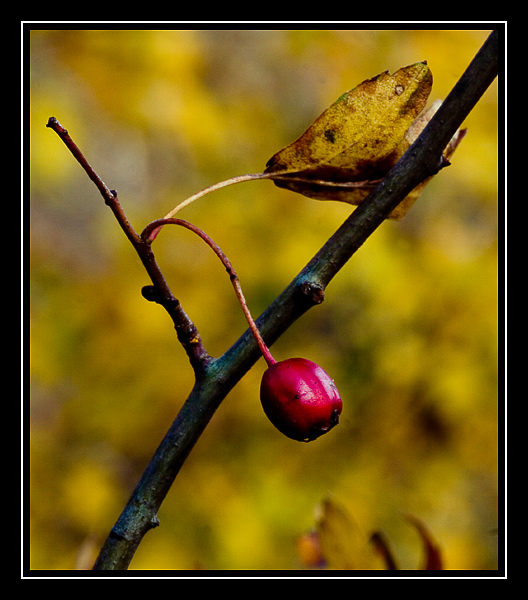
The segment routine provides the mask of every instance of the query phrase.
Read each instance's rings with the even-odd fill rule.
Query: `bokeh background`
[[[31,429],[30,442],[30,568],[45,570],[87,569],[193,384],[192,370],[163,309],[142,299],[140,288],[149,282],[140,262],[95,188],[56,135],[44,126],[51,115],[60,120],[110,189],[117,189],[123,207],[137,231],[200,188],[235,175],[261,171],[272,154],[298,137],[331,102],[368,77],[426,59],[435,77],[430,101],[446,96],[489,34],[489,30],[32,30],[29,36],[31,189],[30,274]],[[421,548],[419,537],[401,515],[408,512],[424,521],[442,549],[446,569],[497,570],[499,509],[497,271],[498,264],[497,85],[495,81],[463,125],[470,130],[451,162],[429,185],[403,222],[385,222],[328,287],[325,302],[301,318],[271,349],[278,360],[299,355],[318,362],[333,376],[345,401],[341,422],[330,434],[306,445],[285,438],[268,423],[257,396],[265,363],[261,359],[224,401],[186,462],[159,513],[161,525],[146,536],[129,568],[139,570],[293,570],[305,568],[298,551],[298,537],[313,527],[318,504],[329,495],[345,507],[364,531],[384,530],[403,569],[418,569]],[[318,202],[276,187],[267,180],[222,189],[185,209],[181,216],[201,227],[221,246],[238,271],[251,311],[256,318],[303,267],[354,208],[337,202]],[[225,271],[209,248],[189,232],[174,227],[158,237],[154,249],[171,288],[198,327],[210,355],[221,355],[247,327]]]

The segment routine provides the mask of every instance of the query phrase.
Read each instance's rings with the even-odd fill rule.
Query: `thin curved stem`
[[[216,190],[232,185],[248,181],[270,178],[270,174],[261,172],[263,173],[247,174],[233,177],[211,185],[197,192],[183,201],[165,215],[162,219],[170,219],[182,209],[201,197]]]
[[[221,261],[228,273],[238,299],[247,320],[252,333],[264,358],[269,366],[276,363],[261,335],[250,312],[242,290],[238,276],[230,261],[222,250],[205,232],[194,225],[184,220],[175,218],[164,218],[152,222],[146,226],[141,234],[141,238],[146,242],[151,243],[150,236],[153,231],[159,230],[162,226],[171,224],[182,226],[193,232],[197,235],[210,246]]]
[[[280,171],[255,173],[236,176],[213,184],[195,193],[183,201],[166,214],[163,218],[157,221],[164,221],[172,218],[183,209],[200,198],[212,192],[228,186],[249,181],[265,179],[307,182],[313,185],[320,184],[326,185],[327,187],[372,189],[381,181],[379,180],[352,182],[336,182],[322,181],[315,179],[307,179],[302,177],[302,174],[296,177],[296,173],[289,170],[282,170]],[[157,227],[149,228],[149,235],[143,239],[151,244],[157,236],[163,225],[169,223],[163,223]]]
[[[272,178],[270,174],[262,172],[263,173],[247,174],[233,177],[213,184],[197,192],[186,199],[179,204],[166,214],[160,221],[172,218],[182,209],[205,195],[222,188],[239,183],[261,179],[267,179]],[[160,232],[163,224],[155,228],[151,228],[149,231],[149,237],[144,239],[149,242],[152,242]]]

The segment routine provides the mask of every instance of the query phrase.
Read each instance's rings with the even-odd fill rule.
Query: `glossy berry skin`
[[[321,367],[311,361],[301,358],[291,358],[271,365],[265,372],[262,379],[260,394],[262,406],[266,415],[274,426],[289,438],[300,441],[311,441],[326,433],[337,424],[342,410],[342,399],[332,379]]]

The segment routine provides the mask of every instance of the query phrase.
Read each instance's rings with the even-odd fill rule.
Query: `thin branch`
[[[197,377],[201,376],[210,358],[204,347],[197,329],[172,293],[156,261],[150,244],[139,236],[129,222],[120,204],[115,190],[110,190],[89,163],[64,127],[59,122],[55,117],[50,117],[46,126],[56,132],[99,190],[105,202],[111,209],[119,224],[137,252],[152,282],[153,286],[146,286],[142,291],[144,297],[148,300],[157,302],[165,308],[172,320],[179,340],[186,352]]]
[[[493,31],[432,120],[413,145],[383,180],[363,202],[257,321],[257,325],[265,342],[270,345],[298,318],[311,307],[323,301],[326,286],[355,252],[415,186],[428,177],[436,173],[443,167],[442,152],[457,129],[498,73],[498,31]],[[157,513],[178,472],[218,406],[229,392],[258,359],[261,353],[249,329],[239,339],[221,358],[202,361],[203,370],[188,398],[152,458],[118,520],[112,529],[94,565],[93,570],[123,570],[127,568],[145,534],[158,524]],[[158,301],[155,290],[150,299]]]
[[[118,201],[116,190],[110,190],[88,162],[78,147],[71,138],[68,132],[59,122],[55,117],[50,117],[46,126],[56,132],[96,186],[102,195],[105,202],[111,209],[120,225],[130,241],[135,245],[141,240],[128,221]]]

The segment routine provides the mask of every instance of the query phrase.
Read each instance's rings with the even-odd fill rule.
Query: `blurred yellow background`
[[[33,30],[30,36],[31,148],[31,469],[31,569],[47,570],[88,568],[157,446],[192,387],[192,371],[164,309],[141,298],[141,286],[150,283],[134,251],[96,189],[55,133],[45,127],[50,115],[60,120],[110,189],[115,189],[131,223],[138,231],[199,189],[232,176],[261,171],[272,154],[298,137],[322,111],[347,90],[378,73],[426,59],[435,78],[430,101],[445,97],[491,32],[482,30]],[[325,302],[301,318],[271,349],[277,360],[299,355],[319,363],[335,380],[345,403],[339,427],[308,445],[282,437],[268,422],[259,403],[259,384],[266,364],[261,359],[224,401],[186,462],[159,513],[160,526],[146,536],[129,568],[139,570],[302,570],[296,540],[313,526],[317,505],[330,494],[341,502],[364,530],[384,529],[403,569],[418,569],[421,541],[401,516],[407,512],[423,520],[441,546],[447,569],[497,569],[498,482],[497,179],[497,85],[495,81],[463,125],[470,130],[451,162],[428,186],[405,220],[381,226],[328,287]],[[206,231],[223,249],[238,272],[251,311],[256,318],[304,266],[354,208],[345,204],[312,200],[274,186],[270,181],[257,181],[219,190],[185,209],[180,215]],[[153,245],[170,287],[199,329],[209,354],[220,356],[248,326],[224,270],[212,251],[190,232],[171,227]]]

